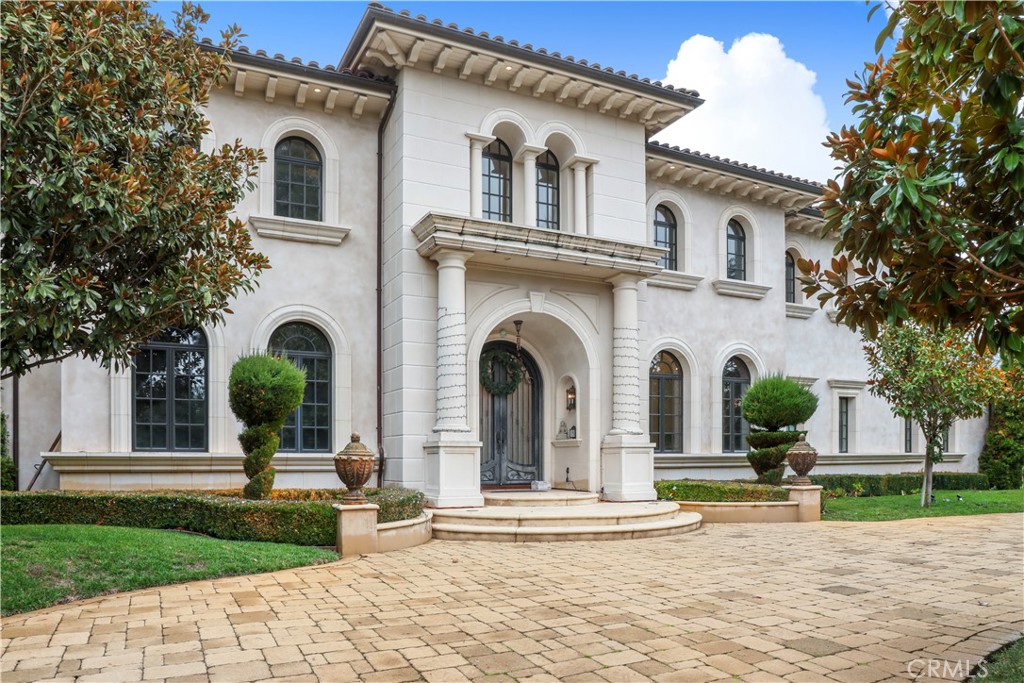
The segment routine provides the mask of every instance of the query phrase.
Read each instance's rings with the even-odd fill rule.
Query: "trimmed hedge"
[[[0,493],[0,521],[4,524],[86,524],[163,529],[184,529],[227,540],[265,541],[300,545],[333,546],[336,541],[336,514],[332,507],[333,500],[269,500],[255,501],[242,498],[240,489],[231,495],[216,495],[206,492],[160,491],[144,492],[104,492],[70,491],[8,492]],[[380,505],[378,523],[414,518],[422,513],[424,498],[422,493],[403,489],[370,489],[365,491],[373,503]]]
[[[984,447],[979,458],[979,470],[987,475],[992,486],[997,489],[1017,489],[1024,486],[1024,406],[1016,405],[1014,401],[1007,399],[994,402],[986,434]]]
[[[809,475],[813,484],[823,486],[826,491],[835,492],[841,491],[845,494],[856,494],[860,496],[874,496],[897,495],[920,490],[924,474],[915,473],[876,475],[846,474]],[[985,474],[971,473],[952,473],[934,472],[933,477],[933,490],[986,490],[991,487]]]
[[[662,480],[654,482],[659,499],[681,501],[720,502],[751,502],[786,501],[790,498],[788,491],[782,488],[768,485],[743,483],[728,481],[684,480]]]

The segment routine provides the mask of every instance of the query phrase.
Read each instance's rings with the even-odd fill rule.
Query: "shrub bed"
[[[787,490],[774,486],[726,481],[685,480],[662,480],[654,482],[659,499],[708,502],[758,502],[787,501],[789,497]]]
[[[97,492],[75,491],[5,492],[0,495],[0,522],[6,524],[82,524],[162,529],[182,529],[228,540],[264,541],[302,545],[331,546],[336,542],[336,515],[331,505],[344,493],[344,489],[330,491],[332,497],[319,500],[245,500],[239,490],[224,495],[208,492],[159,491],[145,492]],[[367,494],[373,503],[380,505],[378,524],[412,518],[421,514],[424,500],[422,493],[403,489],[368,489]]]
[[[822,486],[825,490],[835,494],[840,492],[844,495],[871,496],[900,495],[904,493],[919,492],[922,484],[922,473],[903,473],[877,475],[845,474],[809,475],[813,484]],[[948,473],[934,472],[933,477],[933,490],[986,490],[991,487],[985,474],[971,473]]]

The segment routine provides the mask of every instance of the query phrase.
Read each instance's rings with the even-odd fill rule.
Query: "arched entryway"
[[[480,362],[481,385],[480,390],[481,486],[525,485],[542,478],[543,398],[542,378],[537,363],[528,352],[509,342],[493,341],[484,346]],[[521,379],[510,394],[506,389],[513,374],[519,374]]]

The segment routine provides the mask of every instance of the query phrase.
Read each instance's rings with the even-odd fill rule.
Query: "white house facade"
[[[548,51],[370,5],[336,69],[240,50],[233,55],[231,81],[210,98],[211,147],[237,138],[267,153],[257,187],[235,210],[251,227],[255,247],[272,261],[254,293],[239,298],[224,327],[168,331],[141,349],[131,370],[115,373],[80,358],[38,369],[2,392],[9,415],[17,392],[21,486],[26,487],[39,463],[48,461],[34,488],[228,488],[244,484],[237,424],[228,407],[226,383],[233,361],[246,352],[268,348],[291,356],[308,370],[305,402],[286,427],[275,463],[278,487],[337,487],[332,458],[356,430],[383,458],[383,482],[423,490],[434,507],[481,506],[483,487],[529,485],[533,480],[602,493],[610,501],[653,500],[655,479],[750,477],[739,399],[751,381],[780,372],[808,385],[820,399],[818,411],[803,428],[820,454],[818,472],[897,472],[918,470],[925,452],[920,433],[868,392],[860,338],[803,297],[794,274],[795,258],[831,259],[833,248],[812,205],[820,191],[814,183],[715,157],[650,141],[703,102],[697,94]],[[978,419],[954,425],[943,469],[975,471],[986,422]],[[523,376],[510,394],[499,388],[511,373]]]

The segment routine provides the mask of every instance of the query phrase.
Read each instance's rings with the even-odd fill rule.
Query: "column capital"
[[[449,249],[441,249],[429,257],[438,263],[438,267],[460,267],[465,268],[465,263],[473,256],[472,252]]]
[[[482,147],[494,141],[497,137],[471,132],[466,132],[465,134],[467,138],[469,138],[474,147]]]
[[[638,289],[640,282],[647,278],[644,276],[628,273],[623,273],[608,279],[607,282],[611,284],[615,290],[622,289]]]
[[[529,159],[534,159],[547,150],[546,147],[528,144],[524,144],[520,149],[516,156],[516,160],[521,161]]]
[[[565,165],[574,169],[580,168],[584,169],[588,166],[595,165],[600,162],[598,159],[577,154],[573,156],[565,162]]]

